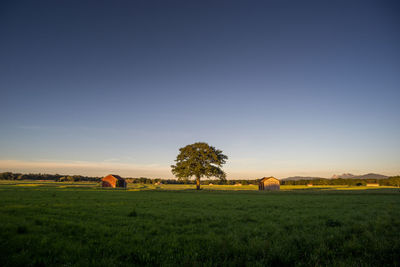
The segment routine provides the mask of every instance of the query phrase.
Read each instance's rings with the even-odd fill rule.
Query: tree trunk
[[[200,190],[200,177],[196,177],[196,189],[199,190]]]

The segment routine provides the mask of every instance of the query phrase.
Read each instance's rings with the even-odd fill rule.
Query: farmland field
[[[50,266],[54,265],[91,266],[160,265],[253,266],[275,265],[284,266],[323,266],[327,265],[342,266],[400,266],[400,192],[398,188],[331,187],[309,188],[299,186],[285,187],[279,192],[257,192],[257,186],[204,186],[205,190],[198,191],[192,190],[193,186],[183,185],[132,185],[126,190],[100,189],[96,183],[71,183],[1,182],[0,187],[0,266]]]

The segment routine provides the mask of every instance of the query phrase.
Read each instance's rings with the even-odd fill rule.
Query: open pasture
[[[84,188],[96,190],[119,190],[117,189],[112,189],[102,188],[100,182],[62,182],[48,181],[28,180],[16,181],[0,180],[0,190],[1,186],[20,187],[39,187],[66,188]],[[304,185],[280,185],[281,191],[290,191],[295,192],[298,190],[303,190],[307,189],[307,192],[318,191],[322,190],[326,191],[339,190],[348,190],[352,191],[357,190],[394,189],[397,187],[387,186],[374,187],[362,186],[336,185],[318,185],[311,187]],[[142,184],[128,183],[126,191],[130,191],[163,190],[171,191],[182,190],[191,190],[195,189],[195,185],[191,184]],[[201,185],[201,189],[206,190],[231,191],[258,191],[258,185]]]
[[[90,266],[160,265],[253,266],[276,265],[285,266],[324,265],[347,266],[380,266],[385,265],[400,266],[400,193],[398,188],[380,188],[361,190],[366,188],[332,187],[311,188],[282,186],[281,192],[257,192],[257,186],[203,186],[204,190],[197,192],[192,185],[130,185],[127,190],[103,189],[92,183],[77,183],[1,182],[0,190],[0,266],[46,266],[57,265]]]

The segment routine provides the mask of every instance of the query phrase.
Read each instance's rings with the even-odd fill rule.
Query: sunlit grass
[[[89,182],[65,182],[43,181],[0,181],[0,185],[5,185],[23,187],[36,187],[40,186],[45,187],[70,188],[79,187],[90,189],[113,190],[120,190],[122,189],[101,188],[101,183]],[[304,190],[314,191],[319,190],[373,190],[385,188],[396,188],[398,187],[384,186],[377,187],[359,186],[337,185],[316,185],[311,187],[306,185],[281,185],[281,191]],[[128,186],[126,190],[131,191],[163,190],[171,191],[178,190],[191,190],[195,189],[195,185],[189,184],[161,184],[157,185],[153,184],[136,184],[128,183]],[[239,186],[235,185],[202,185],[201,190],[234,191],[258,191],[258,185],[243,185]]]

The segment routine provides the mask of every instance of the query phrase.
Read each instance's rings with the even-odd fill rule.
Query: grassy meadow
[[[201,266],[323,266],[327,265],[342,266],[400,266],[400,192],[398,188],[328,187],[283,186],[280,192],[258,192],[256,186],[203,186],[204,190],[196,191],[193,185],[130,185],[127,190],[115,189],[103,189],[93,183],[61,183],[24,181],[18,182],[0,182],[0,266],[102,266],[155,265],[172,266],[176,265]]]

